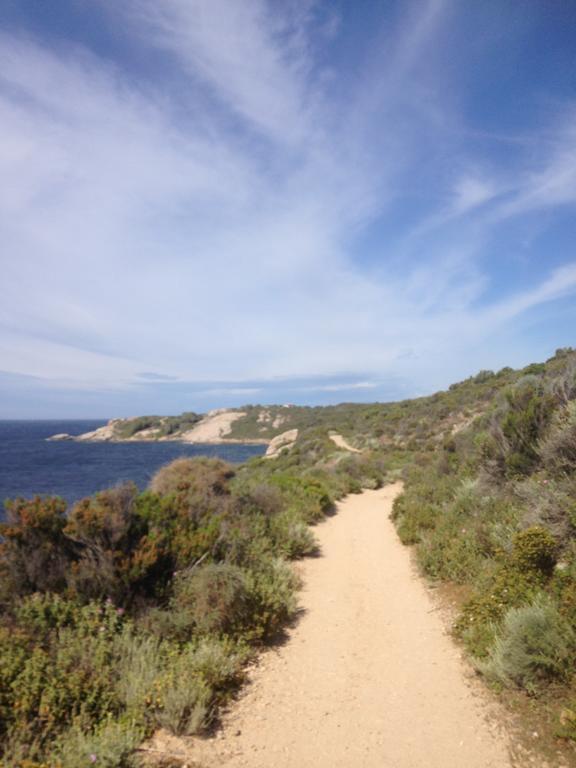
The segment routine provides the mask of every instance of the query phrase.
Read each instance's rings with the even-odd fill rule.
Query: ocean
[[[80,434],[104,425],[103,421],[0,421],[0,517],[3,517],[3,501],[15,497],[31,498],[35,495],[59,495],[69,503],[125,481],[133,481],[142,490],[158,468],[179,457],[207,456],[219,457],[235,464],[265,453],[265,446],[251,445],[194,445],[177,442],[103,443],[83,443],[70,441],[47,442],[46,438],[58,433]]]

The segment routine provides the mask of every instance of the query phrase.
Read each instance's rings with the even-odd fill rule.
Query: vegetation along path
[[[505,737],[494,728],[494,713],[471,681],[427,591],[412,567],[409,551],[400,544],[388,515],[401,486],[395,485],[349,497],[339,505],[338,513],[316,528],[323,556],[304,562],[303,614],[286,644],[265,654],[242,698],[230,708],[219,737],[195,744],[195,757],[201,765],[258,768],[502,768],[510,765]]]

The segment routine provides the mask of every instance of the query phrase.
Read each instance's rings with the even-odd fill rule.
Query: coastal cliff
[[[248,418],[248,410],[230,409],[216,409],[205,414],[187,413],[175,417],[167,416],[147,416],[111,419],[107,424],[92,431],[75,436],[64,433],[54,435],[47,439],[53,441],[75,440],[81,442],[129,442],[152,441],[177,441],[199,444],[257,444],[268,445],[276,434],[283,421],[276,416],[268,415],[265,409],[261,410],[254,424],[237,437],[233,433],[233,426],[237,421]]]
[[[295,445],[303,425],[317,420],[316,409],[287,405],[277,406],[248,406],[237,409],[216,409],[204,414],[189,412],[176,416],[146,416],[112,419],[106,424],[92,431],[75,436],[65,433],[56,434],[46,439],[50,441],[74,440],[80,442],[145,442],[176,441],[193,444],[250,444],[267,446],[266,458],[275,458]],[[359,449],[350,445],[337,431],[329,430],[329,439],[344,451],[359,453]],[[341,419],[333,412],[332,417],[335,424]]]

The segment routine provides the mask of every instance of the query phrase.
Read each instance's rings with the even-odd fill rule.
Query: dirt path
[[[208,767],[237,768],[508,768],[506,741],[487,720],[489,709],[471,676],[463,666],[431,598],[412,567],[408,550],[400,544],[388,516],[398,485],[349,497],[339,505],[338,514],[316,528],[324,556],[302,563],[305,587],[301,597],[305,613],[286,644],[265,654],[241,700],[233,705],[219,737],[197,744],[193,759]]]
[[[345,438],[341,435],[337,433],[330,433],[329,436],[332,441],[339,447],[354,453],[362,453],[362,451],[350,445]]]

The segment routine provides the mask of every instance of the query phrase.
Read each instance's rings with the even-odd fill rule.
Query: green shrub
[[[188,735],[202,731],[212,720],[216,705],[235,689],[243,677],[243,668],[250,654],[247,647],[233,640],[207,637],[197,642],[187,644],[182,647],[165,645],[163,654],[162,671],[155,679],[153,692],[148,699],[148,705],[154,726],[163,726],[178,735]]]
[[[227,638],[204,637],[200,639],[194,646],[188,662],[191,674],[197,675],[210,689],[213,694],[221,694],[233,689],[242,678],[242,670],[251,653],[249,647],[241,642]]]
[[[285,503],[288,509],[292,509],[300,514],[304,522],[311,524],[320,521],[333,507],[333,501],[327,488],[321,481],[313,477],[291,475],[286,473],[279,473],[271,476],[269,482],[280,490]]]
[[[396,524],[399,537],[404,544],[417,544],[425,534],[434,529],[442,516],[446,504],[452,501],[456,485],[455,479],[451,475],[436,474],[435,467],[431,467],[427,461],[424,467],[412,467],[408,475],[406,491],[394,500],[391,518]]]
[[[265,558],[258,569],[249,573],[248,584],[248,598],[250,606],[251,624],[251,636],[255,639],[264,639],[275,635],[295,614],[297,607],[296,591],[299,586],[299,580],[290,566],[280,558]]]
[[[64,533],[76,543],[81,553],[77,561],[71,565],[68,578],[71,589],[84,600],[101,598],[107,595],[122,603],[127,603],[138,594],[153,593],[159,583],[164,583],[168,565],[163,546],[163,537],[150,529],[149,521],[139,513],[138,492],[135,485],[128,483],[98,493],[75,504],[70,513]]]
[[[283,495],[279,487],[273,485],[268,481],[258,479],[250,481],[241,479],[233,485],[233,490],[236,500],[236,507],[242,514],[251,513],[258,513],[269,519],[280,513],[284,507],[284,500]]]
[[[292,559],[312,555],[317,551],[317,545],[314,535],[308,526],[294,510],[288,510],[277,514],[270,522],[270,534],[273,544],[274,553]]]
[[[556,416],[549,432],[539,446],[539,454],[546,469],[554,476],[562,476],[572,473],[576,468],[576,401],[572,401],[560,412]]]
[[[488,575],[475,594],[464,606],[460,616],[455,625],[456,634],[464,641],[472,654],[479,657],[485,657],[489,652],[494,636],[494,625],[498,624],[508,609],[520,607],[533,600],[538,592],[549,583],[554,569],[556,544],[552,536],[544,528],[534,527],[513,535],[512,551],[508,553],[502,552],[498,554],[500,561]]]
[[[474,578],[481,568],[483,559],[479,544],[473,534],[468,534],[463,530],[454,530],[454,526],[444,526],[435,529],[430,535],[422,539],[417,551],[418,561],[426,575],[432,578],[445,580],[463,584]]]
[[[155,716],[157,724],[178,735],[188,735],[200,732],[211,720],[215,697],[236,683],[240,676],[242,666],[247,657],[247,652],[236,644],[211,638],[207,638],[198,645],[189,644],[179,653],[173,652],[170,656],[166,671],[159,679],[156,685],[158,706]]]
[[[545,528],[534,526],[516,534],[513,539],[513,549],[511,555],[511,563],[521,574],[540,575],[544,578],[550,577],[553,572],[556,561],[557,544],[551,534]]]
[[[490,655],[486,662],[480,664],[481,671],[488,677],[507,685],[512,685],[534,690],[537,686],[555,679],[566,679],[573,663],[576,650],[576,636],[573,630],[560,614],[552,601],[544,595],[538,595],[531,604],[523,607],[510,609],[506,614]]]
[[[83,614],[79,610],[78,604],[57,594],[49,593],[36,593],[21,601],[14,609],[15,618],[20,628],[27,632],[36,639],[45,639],[50,631],[68,626],[76,626],[82,619]]]
[[[220,530],[219,543],[219,552],[221,559],[229,563],[247,568],[257,567],[262,558],[269,556],[273,553],[274,545],[271,536],[271,530],[273,523],[273,518],[269,518],[257,511],[250,511],[235,508],[232,513],[224,519]]]
[[[539,460],[538,445],[552,417],[555,405],[554,397],[547,391],[542,378],[534,375],[528,375],[521,379],[512,387],[504,393],[504,398],[494,416],[488,433],[483,436],[479,443],[480,452],[485,468],[493,475],[510,477],[529,474],[537,465]]]
[[[4,734],[14,719],[14,708],[17,692],[14,688],[14,683],[18,678],[31,652],[31,641],[29,636],[21,630],[6,626],[0,626],[0,736]]]
[[[420,543],[423,532],[434,529],[439,512],[438,508],[433,505],[412,503],[407,499],[399,503],[398,499],[394,501],[393,510],[393,515],[395,516],[397,531],[401,542],[406,545],[411,545]]]
[[[105,768],[132,768],[140,764],[136,759],[135,751],[142,740],[144,735],[143,730],[131,724],[108,720],[102,723],[92,731],[88,731],[78,726],[74,726],[59,737],[54,747],[51,751],[52,765],[56,764],[60,768],[79,768],[83,766],[89,766],[93,764]]]
[[[210,708],[210,691],[207,685],[197,678],[190,676],[184,664],[180,663],[174,666],[160,689],[161,705],[156,714],[156,721],[158,725],[177,735],[190,735],[200,732],[207,724]]]
[[[160,428],[162,421],[160,416],[143,416],[139,417],[123,420],[116,423],[114,427],[114,437],[121,439],[127,439],[133,437],[139,432],[152,428]]]
[[[114,642],[120,626],[120,620],[113,606],[92,604],[78,610],[74,623],[60,628],[51,634],[45,646],[36,645],[24,663],[18,675],[12,682],[13,693],[13,728],[24,731],[31,726],[38,733],[50,738],[77,719],[85,723],[99,720],[104,713],[115,710],[118,704],[115,694],[114,665]]]
[[[560,547],[564,546],[574,534],[575,529],[576,495],[575,497],[576,486],[568,476],[559,478],[551,478],[541,473],[536,473],[521,481],[514,484],[514,493],[521,502],[523,509],[523,523],[527,526],[539,526],[548,530],[552,535]]]
[[[220,459],[200,457],[195,458],[183,458],[175,460],[161,468],[155,473],[149,485],[151,491],[160,495],[183,494],[192,498],[210,495],[220,495],[229,493],[229,482],[235,474],[231,465]]]
[[[174,584],[174,594],[171,605],[173,610],[188,617],[190,627],[201,633],[229,633],[240,630],[247,622],[249,615],[247,578],[245,572],[237,566],[225,563],[209,563],[178,574]]]
[[[127,627],[118,637],[115,644],[114,651],[118,673],[115,685],[118,698],[128,715],[133,721],[144,724],[149,720],[150,712],[156,707],[154,697],[156,690],[155,686],[165,667],[168,646],[156,637],[144,634],[139,634],[131,627]]]
[[[202,416],[193,412],[185,412],[180,415],[173,417],[165,417],[161,420],[161,424],[158,429],[158,437],[166,436],[192,429],[197,423],[201,420]]]
[[[76,556],[76,546],[63,534],[66,523],[66,503],[60,498],[42,498],[38,496],[28,501],[20,498],[6,504],[6,522],[0,524],[0,575],[2,582],[1,595],[7,602],[19,595],[23,595],[38,591],[62,591],[65,587],[69,566]]]
[[[75,722],[88,729],[107,714],[118,710],[119,702],[115,693],[114,645],[123,620],[112,604],[90,604],[83,607],[65,602],[57,596],[35,595],[25,600],[16,613],[22,622],[10,631],[0,631],[0,702],[3,728],[7,731],[7,743],[12,751],[30,760],[41,753],[51,741]]]
[[[487,576],[472,598],[465,603],[454,627],[456,636],[463,640],[472,655],[481,658],[488,656],[495,634],[495,629],[508,609],[512,607],[518,607],[530,602],[542,587],[542,580],[532,572],[521,572],[507,563],[498,565]]]
[[[335,470],[342,478],[346,484],[348,493],[358,493],[365,488],[375,489],[381,487],[385,474],[385,465],[381,458],[366,453],[350,455],[347,451],[340,455],[335,465]]]

